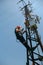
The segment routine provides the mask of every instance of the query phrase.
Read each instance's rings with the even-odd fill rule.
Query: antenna
[[[25,1],[24,0],[20,0],[17,4],[19,4],[21,1],[23,5],[25,4],[26,5]]]

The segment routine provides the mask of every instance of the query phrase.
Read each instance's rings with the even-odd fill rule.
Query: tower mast
[[[32,64],[33,65],[41,65],[36,61],[43,61],[43,55],[42,57],[39,53],[39,51],[38,49],[36,53],[35,51],[38,47],[39,45],[42,51],[43,54],[43,46],[39,36],[37,28],[39,28],[37,26],[37,22],[38,24],[40,19],[39,16],[35,15],[32,14],[32,10],[30,1],[29,0],[27,5],[24,0],[20,0],[18,3],[22,2],[23,6],[24,7],[20,9],[23,10],[24,10],[24,14],[25,20],[24,24],[25,24],[26,35],[26,39],[27,45],[30,45],[30,50],[27,48],[26,47],[27,59],[26,65],[30,65],[29,61],[30,62],[31,60]],[[36,46],[33,47],[33,43],[35,42]],[[37,58],[33,56],[37,55]],[[28,7],[29,5],[29,9]],[[29,42],[28,43],[28,41],[29,41]],[[38,53],[37,54],[37,52],[38,52]]]

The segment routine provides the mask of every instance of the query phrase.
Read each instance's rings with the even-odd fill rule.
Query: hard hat
[[[22,27],[20,26],[15,27],[19,29]]]

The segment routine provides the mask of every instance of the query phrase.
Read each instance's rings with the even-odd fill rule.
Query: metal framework
[[[43,55],[40,55],[40,52],[38,47],[40,46],[41,51],[43,54],[43,47],[40,37],[38,33],[38,32],[37,28],[38,30],[37,23],[39,23],[40,18],[38,17],[40,16],[34,15],[32,14],[32,10],[31,5],[32,5],[29,0],[27,5],[24,0],[22,0],[21,1],[17,2],[20,3],[22,1],[23,7],[23,8],[20,9],[23,11],[24,11],[25,23],[24,21],[26,33],[26,39],[27,45],[31,46],[30,47],[30,51],[27,47],[26,50],[27,56],[27,60],[26,65],[38,65],[42,65],[43,59]],[[33,44],[35,44],[34,46],[33,48]],[[37,49],[37,53],[36,51]],[[29,7],[28,8],[28,6],[29,6]],[[36,56],[38,57],[35,57]],[[31,61],[31,64],[30,63]],[[40,63],[41,61],[41,64]]]

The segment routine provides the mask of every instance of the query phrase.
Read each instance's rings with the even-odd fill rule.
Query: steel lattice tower
[[[43,56],[41,54],[40,56],[39,45],[42,53],[43,53],[43,46],[38,32],[37,22],[38,24],[40,19],[39,16],[35,15],[32,14],[32,10],[31,5],[32,5],[29,0],[27,5],[24,0],[21,0],[21,1],[17,2],[20,3],[22,1],[23,7],[22,9],[21,7],[21,11],[25,12],[24,13],[25,20],[24,24],[25,24],[26,35],[26,39],[27,45],[31,46],[30,47],[30,51],[26,46],[27,59],[26,65],[30,65],[30,62],[32,62],[32,65],[42,65],[42,63],[40,64],[39,62],[43,62]],[[33,42],[35,44],[33,48]],[[35,57],[36,55],[37,57],[38,58]],[[36,51],[37,49],[37,53]]]

